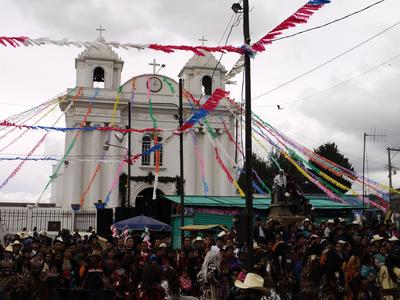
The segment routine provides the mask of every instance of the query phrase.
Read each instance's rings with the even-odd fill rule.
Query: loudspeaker
[[[237,215],[236,232],[237,230],[237,242],[241,243],[245,243],[247,241],[247,237],[249,230],[247,227],[247,215],[243,214],[239,214],[241,215]]]
[[[130,218],[140,215],[140,211],[135,207],[116,207],[115,210],[115,221],[117,222]]]
[[[106,209],[97,209],[97,222],[96,226],[97,230],[97,234],[104,237],[111,235],[111,231],[110,228],[113,223],[113,210],[109,208],[104,208]]]

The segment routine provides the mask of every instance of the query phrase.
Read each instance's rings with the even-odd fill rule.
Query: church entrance
[[[163,192],[157,189],[156,192],[156,199],[154,200],[152,199],[153,193],[153,188],[146,188],[139,193],[135,200],[135,205],[138,213],[148,216],[168,224],[171,224],[171,217],[172,203],[169,201],[164,199],[160,199],[160,195],[163,195]]]

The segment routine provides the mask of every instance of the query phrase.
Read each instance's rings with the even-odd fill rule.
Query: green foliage
[[[284,156],[273,153],[267,160],[263,158],[259,157],[255,154],[253,154],[253,168],[268,188],[272,189],[273,179],[278,173],[280,168],[284,170],[286,174],[296,182],[300,188],[302,192],[310,194],[323,194],[323,191],[307,180]],[[354,170],[349,160],[340,153],[336,144],[328,142],[313,150],[315,153],[332,161],[350,170]],[[309,163],[313,166],[319,169],[329,176],[351,189],[351,183],[343,179],[336,176],[328,171],[323,169],[310,161]],[[239,178],[238,182],[243,191],[246,191],[246,179],[243,171]],[[262,188],[253,173],[253,181],[255,182]],[[338,191],[344,193],[347,191],[337,188]]]

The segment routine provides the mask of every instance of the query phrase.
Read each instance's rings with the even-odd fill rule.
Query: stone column
[[[62,207],[71,208],[71,204],[79,204],[82,191],[82,162],[76,159],[82,158],[82,135],[78,134],[75,144],[65,162],[64,171],[64,203],[67,203]],[[76,132],[66,132],[66,142],[65,146],[66,150],[70,144],[75,136]],[[80,124],[75,124],[76,127]]]
[[[112,185],[119,164],[118,162],[106,163],[102,163],[101,172],[100,177],[101,175],[101,198],[104,202],[106,199],[106,197]],[[122,159],[124,154],[124,150],[113,146],[107,146],[108,149],[105,153],[105,159],[108,160],[118,161]],[[119,190],[118,185],[113,191],[110,198],[107,208],[112,208],[116,207],[120,205],[119,200]],[[102,132],[102,144],[105,144],[109,136],[109,132]],[[113,131],[110,136],[110,144],[119,145],[115,138],[113,138],[114,134]]]
[[[84,154],[85,158],[92,160],[83,162],[83,181],[82,194],[88,187],[91,179],[94,173],[99,162],[98,161],[101,157],[103,151],[103,146],[101,138],[101,131],[94,131],[84,132]],[[100,200],[104,200],[100,194],[101,192],[100,187],[101,181],[101,177],[99,173],[95,177],[93,182],[85,197],[84,209],[93,208],[93,204]],[[93,123],[93,122],[89,124],[92,127],[96,127],[104,126],[104,124],[99,122]]]

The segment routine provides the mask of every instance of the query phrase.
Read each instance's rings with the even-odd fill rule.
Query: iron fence
[[[74,229],[80,231],[87,231],[90,226],[94,229],[96,228],[96,211],[81,211],[83,212],[78,212],[75,214],[74,225]]]
[[[21,231],[25,228],[29,231],[33,231],[36,226],[36,231],[58,231],[62,229],[69,229],[71,232],[75,230],[82,231],[86,231],[91,226],[95,231],[96,225],[96,211],[89,211],[75,212],[71,210],[56,208],[22,208],[8,207],[6,208],[0,208],[0,222],[3,226],[4,230],[9,233]]]
[[[18,209],[13,208],[15,209],[0,209],[0,221],[4,228],[7,232],[13,232],[22,231],[22,229],[27,227],[27,209]]]

